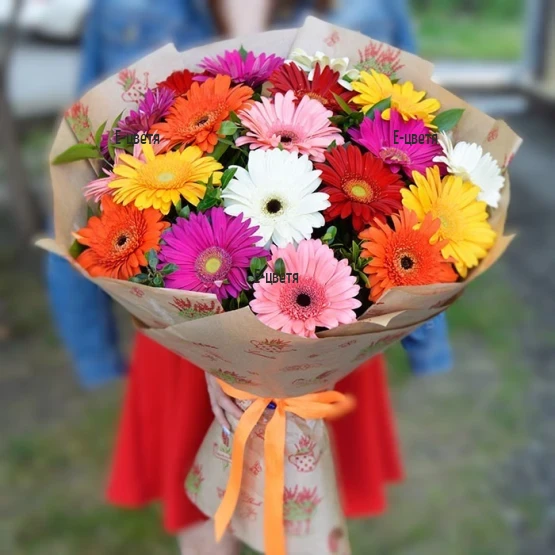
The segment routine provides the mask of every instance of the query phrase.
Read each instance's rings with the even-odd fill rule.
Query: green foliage
[[[76,240],[72,243],[72,244],[69,249],[69,253],[72,258],[76,259],[87,247],[83,245]]]
[[[444,131],[448,131],[454,128],[458,123],[464,112],[464,109],[451,109],[443,112],[437,115],[432,122],[433,125],[437,126],[439,132]]]
[[[335,226],[331,226],[327,228],[326,233],[322,236],[321,241],[329,245],[333,243],[337,234],[337,229]]]
[[[285,277],[286,269],[285,263],[284,262],[282,258],[278,258],[275,263],[274,268],[274,273],[280,277]]]
[[[147,265],[143,272],[128,279],[132,282],[159,288],[164,287],[164,277],[177,270],[177,266],[174,264],[165,264],[159,271],[158,269],[159,261],[155,250],[152,249],[146,253]]]
[[[59,165],[86,159],[101,159],[102,155],[96,145],[85,143],[79,143],[74,145],[73,145],[54,158],[51,163],[54,165]]]
[[[222,189],[226,187],[233,178],[238,168],[234,167],[232,168],[228,168],[223,172],[220,186]]]
[[[204,196],[197,206],[197,210],[200,212],[204,212],[208,210],[213,207],[221,205],[221,187],[214,187],[212,175],[211,175],[206,186],[206,190]]]
[[[382,100],[377,103],[373,106],[366,112],[365,116],[373,120],[375,112],[379,110],[381,114],[385,110],[391,107],[391,97]]]

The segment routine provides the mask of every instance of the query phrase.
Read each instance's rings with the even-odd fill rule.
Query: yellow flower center
[[[166,183],[174,179],[175,175],[171,172],[162,172],[157,176],[157,180],[163,183]]]
[[[208,273],[213,274],[215,274],[220,268],[222,264],[221,260],[215,257],[211,257],[206,261],[205,265],[205,269]]]
[[[371,184],[364,180],[355,178],[353,179],[348,179],[343,185],[343,190],[348,197],[352,200],[363,203],[371,203],[374,197],[374,193]]]

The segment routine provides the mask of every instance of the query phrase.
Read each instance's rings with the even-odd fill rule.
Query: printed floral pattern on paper
[[[329,36],[324,39],[324,41],[327,46],[331,47],[337,44],[340,40],[340,36],[337,30],[334,30]]]
[[[323,499],[318,496],[317,487],[311,489],[306,487],[300,488],[296,486],[293,488],[285,488],[284,493],[284,524],[287,533],[294,536],[305,536],[310,534],[311,522],[315,515],[318,506]]]
[[[289,372],[302,371],[317,368],[322,367],[322,363],[303,363],[305,364],[300,364],[287,366],[280,369],[280,372]]]
[[[351,362],[358,362],[363,361],[369,358],[373,351],[377,349],[381,346],[385,344],[391,344],[407,335],[407,331],[392,334],[382,338],[362,349],[356,357]]]
[[[288,459],[291,464],[296,467],[299,472],[306,473],[314,471],[321,457],[322,453],[317,447],[317,444],[307,436],[302,436],[299,441],[295,446],[296,452],[293,454],[289,455]]]
[[[261,464],[259,460],[257,460],[249,467],[249,471],[255,476],[258,476],[262,470],[262,468]]]
[[[280,339],[265,339],[261,341],[257,340],[251,340],[251,344],[256,348],[254,349],[245,350],[245,352],[251,354],[271,359],[276,359],[276,357],[271,355],[275,353],[288,352],[293,352],[297,350],[290,347],[291,343],[292,342]]]
[[[231,385],[258,385],[253,380],[244,377],[240,375],[235,372],[228,370],[224,370],[220,368],[211,368],[210,371],[214,376]]]
[[[145,295],[144,291],[140,289],[137,287],[132,287],[129,291],[129,293],[137,297],[137,298],[141,298]]]
[[[137,102],[141,100],[148,88],[149,73],[144,71],[142,79],[137,77],[136,70],[127,68],[122,70],[118,74],[118,85],[120,85],[123,90],[121,97],[124,102]]]
[[[190,497],[194,500],[196,500],[197,496],[200,491],[203,480],[204,482],[204,477],[202,471],[202,465],[194,464],[193,467],[187,476],[185,483],[185,488]]]
[[[88,111],[88,107],[79,101],[73,104],[64,114],[65,119],[80,143],[94,142],[92,126]]]
[[[342,527],[338,526],[331,530],[328,536],[328,548],[331,555],[344,555],[350,553],[348,541],[348,537],[346,531]]]
[[[177,308],[179,315],[188,320],[192,320],[222,313],[224,312],[223,308],[214,300],[207,302],[197,301],[193,302],[189,299],[185,299],[174,297],[172,303],[169,303],[171,307]]]
[[[386,44],[372,41],[362,50],[359,49],[359,55],[360,61],[355,66],[357,70],[369,72],[372,68],[379,73],[383,73],[393,79],[397,78],[396,73],[405,66],[400,61],[401,54],[400,50]]]
[[[291,382],[296,385],[314,385],[322,383],[327,381],[338,369],[332,369],[334,370],[329,370],[322,373],[314,377],[309,379],[305,378],[299,378]]]
[[[223,470],[226,470],[229,466],[231,462],[231,458],[232,446],[230,437],[226,433],[222,431],[221,435],[222,443],[216,442],[213,443],[213,456],[223,462]]]

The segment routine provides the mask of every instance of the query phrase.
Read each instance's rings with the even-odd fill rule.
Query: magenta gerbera
[[[188,219],[179,218],[163,236],[164,244],[161,248],[159,256],[161,267],[169,263],[177,264],[178,269],[165,278],[166,286],[170,288],[211,293],[217,295],[219,300],[229,297],[237,297],[241,291],[249,289],[247,279],[247,270],[253,257],[269,257],[268,250],[254,246],[262,237],[255,235],[258,226],[250,227],[250,219],[242,220],[242,216],[234,217],[225,214],[223,208],[218,207],[199,214],[192,213]]]
[[[324,161],[324,151],[334,140],[337,145],[342,145],[344,140],[339,130],[330,123],[329,117],[333,116],[333,112],[327,109],[317,100],[305,95],[297,105],[297,100],[293,91],[289,91],[284,95],[276,92],[273,101],[262,96],[261,102],[255,102],[248,108],[239,112],[239,116],[243,125],[247,130],[246,136],[240,137],[235,141],[238,146],[249,144],[251,149],[260,148],[264,150],[280,146],[286,150],[308,155],[311,160],[319,162]]]
[[[405,121],[396,110],[391,110],[391,116],[389,121],[381,118],[381,113],[377,110],[372,121],[369,117],[364,119],[359,129],[350,129],[349,133],[354,141],[368,149],[372,153],[383,160],[394,173],[402,170],[409,178],[414,170],[424,174],[426,169],[434,165],[433,158],[442,154],[442,148],[438,143],[437,138],[425,125],[421,120],[413,120]]]
[[[223,56],[211,57],[205,57],[198,66],[205,70],[206,75],[199,75],[194,78],[197,81],[204,81],[211,76],[221,74],[230,76],[233,84],[244,84],[249,86],[255,88],[268,80],[269,76],[284,63],[284,59],[273,54],[269,55],[263,53],[256,55],[251,51],[247,52],[244,57],[238,50],[226,51]]]
[[[353,323],[356,319],[355,309],[362,305],[355,297],[360,289],[346,259],[337,260],[332,249],[317,239],[302,240],[296,249],[291,243],[284,248],[271,247],[272,257],[265,272],[264,278],[254,285],[254,298],[249,305],[262,322],[273,329],[306,337],[316,337],[315,331],[317,327],[332,329],[341,324]],[[276,261],[280,258],[284,261],[286,276],[283,282],[273,280]],[[295,278],[286,274],[294,274]]]
[[[137,110],[130,111],[129,115],[120,121],[117,126],[119,136],[124,136],[147,132],[151,129],[154,124],[160,122],[168,113],[175,100],[174,92],[170,88],[161,87],[156,89],[148,89],[143,98],[139,103]]]

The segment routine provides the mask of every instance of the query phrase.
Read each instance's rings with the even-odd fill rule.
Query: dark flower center
[[[406,255],[401,258],[401,265],[403,269],[408,270],[412,268],[414,264],[414,261],[408,256]]]
[[[296,301],[299,306],[306,307],[310,306],[311,302],[311,300],[310,296],[304,293],[300,293],[297,297]]]
[[[276,214],[277,213],[282,209],[282,205],[280,201],[276,199],[271,199],[271,200],[267,202],[266,207],[267,211],[272,214]]]
[[[280,142],[284,144],[288,144],[292,142],[292,137],[286,136],[282,136]]]
[[[204,125],[209,122],[209,118],[207,115],[203,115],[196,121],[195,126],[199,127]]]
[[[122,235],[118,237],[117,241],[117,245],[118,247],[122,247],[127,243],[127,239],[129,239],[124,235]]]

